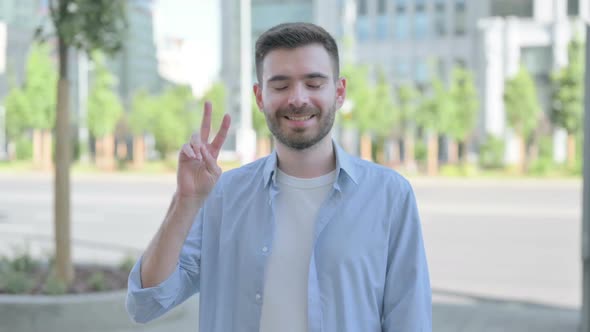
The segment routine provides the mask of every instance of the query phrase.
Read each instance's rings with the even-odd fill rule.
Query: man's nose
[[[306,107],[309,103],[308,97],[309,97],[304,85],[302,84],[296,84],[293,88],[290,93],[288,102],[290,106],[297,108]]]

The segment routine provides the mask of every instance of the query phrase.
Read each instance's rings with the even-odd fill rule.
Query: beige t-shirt
[[[308,298],[308,279],[309,267],[313,244],[315,223],[320,206],[326,198],[335,181],[336,171],[327,174],[316,178],[304,179],[290,176],[277,169],[277,181],[279,188],[276,205],[276,221],[273,247],[271,248],[266,270],[263,298],[260,332],[303,332],[308,330],[307,322]]]

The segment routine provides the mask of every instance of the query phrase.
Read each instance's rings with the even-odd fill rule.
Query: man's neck
[[[278,166],[280,170],[289,175],[301,178],[312,178],[324,175],[334,170],[336,166],[335,154],[333,144],[329,134],[325,138],[313,146],[304,150],[296,150],[288,147],[277,141],[275,145],[278,158]]]

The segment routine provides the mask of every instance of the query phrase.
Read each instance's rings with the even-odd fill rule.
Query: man
[[[206,102],[201,131],[182,147],[179,158],[176,192],[162,226],[130,274],[127,309],[134,321],[145,322],[156,318],[196,293],[200,293],[200,331],[332,331],[336,332],[403,331],[431,331],[431,291],[419,217],[413,192],[408,182],[394,171],[348,155],[332,141],[329,134],[334,122],[335,113],[344,103],[347,81],[339,76],[338,50],[333,38],[323,29],[311,24],[291,23],[277,26],[264,33],[256,43],[256,66],[258,82],[254,87],[257,102],[275,139],[276,149],[271,155],[222,175],[216,160],[229,128],[230,120],[227,114],[214,140],[209,144],[211,105]]]

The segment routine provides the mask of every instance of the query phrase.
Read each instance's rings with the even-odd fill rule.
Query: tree
[[[583,44],[578,38],[574,38],[568,45],[568,65],[562,68],[552,75],[552,81],[553,85],[551,117],[553,123],[558,126],[565,129],[568,135],[568,150],[567,157],[569,166],[574,166],[576,158],[576,136],[582,131],[582,120],[584,96],[584,49]]]
[[[404,161],[406,168],[411,170],[415,168],[414,147],[415,125],[415,115],[417,107],[417,102],[418,92],[412,85],[401,85],[397,91],[397,97],[400,114],[400,119],[402,126],[402,132],[404,139]]]
[[[372,119],[369,130],[374,136],[376,140],[377,150],[376,160],[381,164],[385,164],[384,153],[385,141],[393,135],[393,130],[400,119],[399,111],[396,106],[393,99],[393,90],[386,77],[382,71],[378,71],[378,75],[377,84],[375,88],[375,102],[372,109],[369,112]]]
[[[189,87],[185,86],[175,86],[168,89],[161,95],[157,98],[157,102],[153,132],[156,143],[156,149],[165,160],[168,157],[172,157],[171,153],[177,151],[178,147],[184,143],[196,129],[199,123],[196,102]]]
[[[108,0],[50,0],[49,5],[52,21],[57,39],[59,64],[57,94],[56,135],[56,155],[54,208],[56,264],[56,274],[58,279],[68,285],[73,279],[74,273],[71,261],[70,226],[70,181],[69,176],[71,153],[69,112],[68,49],[73,48],[85,51],[89,54],[95,50],[101,50],[107,53],[113,53],[120,49],[122,45],[123,33],[126,27],[125,2]],[[38,37],[43,33],[38,29]]]
[[[427,171],[429,175],[436,175],[438,171],[438,153],[439,149],[438,142],[438,136],[441,131],[448,127],[449,116],[453,109],[454,105],[450,94],[440,79],[436,78],[432,81],[430,94],[417,109],[416,120],[417,124],[424,128],[427,133],[428,142],[427,147]]]
[[[31,48],[26,65],[25,81],[22,87],[14,87],[8,96],[6,102],[10,136],[19,136],[26,130],[33,129],[33,148],[34,164],[43,169],[50,168],[52,161],[52,136],[51,131],[54,125],[56,97],[53,88],[56,82],[57,74],[50,57],[48,45],[39,43],[34,43]]]
[[[512,78],[505,82],[504,100],[506,113],[509,126],[513,129],[518,142],[520,151],[519,170],[524,171],[526,167],[527,155],[526,143],[537,125],[540,108],[536,93],[535,84],[531,76],[525,67],[521,66],[517,74]]]
[[[131,112],[129,116],[129,123],[131,131],[133,135],[133,164],[135,168],[142,168],[146,159],[145,134],[154,132],[154,122],[156,117],[157,101],[156,97],[152,96],[145,90],[139,90],[134,95],[132,99]]]
[[[449,121],[447,121],[444,130],[449,136],[449,158],[450,163],[455,163],[459,158],[459,154],[458,143],[465,147],[467,139],[469,138],[476,125],[479,104],[476,87],[473,81],[473,76],[471,72],[466,69],[461,67],[453,69],[450,89],[450,93],[453,107],[449,110],[448,117]],[[465,159],[461,158],[461,163]]]
[[[93,83],[88,98],[88,115],[87,117],[89,130],[96,139],[96,158],[98,167],[105,170],[114,170],[115,166],[114,153],[114,133],[117,125],[123,113],[123,107],[119,98],[115,91],[116,87],[116,78],[110,73],[105,64],[104,56],[96,51],[92,57],[95,67]]]
[[[268,155],[271,151],[271,139],[272,135],[267,125],[265,115],[258,107],[254,94],[251,99],[251,105],[253,126],[256,133],[257,139],[257,146],[256,153],[258,158]]]
[[[347,65],[343,71],[343,75],[348,79],[347,92],[347,97],[351,100],[352,104],[351,114],[352,122],[359,131],[361,135],[361,158],[368,160],[372,160],[372,146],[370,132],[373,126],[373,121],[372,114],[376,100],[375,99],[375,91],[371,86],[369,82],[369,76],[368,68],[364,66],[359,66]]]
[[[203,109],[205,101],[210,101],[212,105],[212,113],[211,124],[212,128],[218,128],[221,124],[225,111],[226,98],[227,92],[224,83],[220,81],[218,82],[214,82],[206,91],[203,95],[199,102],[198,109]],[[201,117],[197,117],[198,121],[197,125],[200,127]]]

